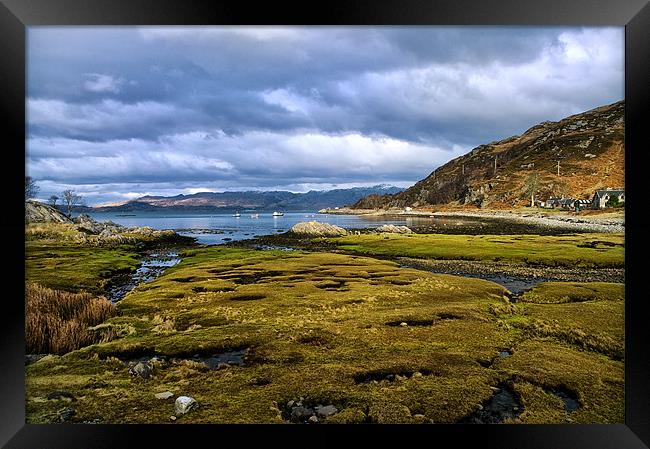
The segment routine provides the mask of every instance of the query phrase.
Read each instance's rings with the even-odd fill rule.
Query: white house
[[[598,190],[596,191],[592,200],[592,207],[596,209],[602,209],[606,208],[607,202],[614,196],[618,197],[618,202],[625,202],[625,193],[623,189],[614,189],[608,188],[604,190]]]

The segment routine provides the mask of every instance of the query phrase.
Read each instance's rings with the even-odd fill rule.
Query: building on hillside
[[[571,198],[563,198],[559,200],[559,207],[563,208],[564,209],[573,209],[575,206],[575,202],[578,200]]]
[[[546,201],[544,207],[550,209],[560,207],[560,204],[561,198],[556,197],[552,197],[547,200]]]
[[[608,188],[604,190],[597,190],[594,195],[592,201],[592,207],[595,209],[603,209],[607,207],[607,202],[613,197],[617,197],[620,203],[625,203],[625,194],[624,189],[614,189]]]
[[[592,201],[588,199],[580,199],[575,201],[574,206],[576,211],[578,211],[589,208],[591,207]]]

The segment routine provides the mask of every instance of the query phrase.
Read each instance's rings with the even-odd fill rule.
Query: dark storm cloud
[[[623,29],[580,29],[492,27],[346,27],[279,28],[275,27],[57,28],[32,27],[28,37],[28,170],[37,178],[52,183],[104,183],[123,186],[130,182],[163,183],[185,189],[192,180],[226,188],[307,184],[366,183],[376,179],[410,183],[426,175],[437,165],[479,144],[516,134],[541,121],[557,119],[623,98]]]

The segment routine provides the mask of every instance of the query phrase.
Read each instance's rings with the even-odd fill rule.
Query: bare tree
[[[27,200],[36,196],[40,190],[40,188],[36,185],[36,181],[31,177],[26,175],[25,180],[25,200]]]
[[[78,195],[72,190],[69,189],[62,192],[62,198],[65,205],[67,209],[67,213],[68,217],[71,217],[73,207],[77,205],[83,204],[83,198],[79,195]]]
[[[48,200],[49,204],[53,207],[56,208],[56,204],[59,199],[60,199],[59,196],[53,194],[53,195],[50,196]]]
[[[532,172],[528,177],[525,182],[525,186],[524,186],[526,194],[531,196],[530,197],[531,202],[530,207],[534,207],[535,204],[534,199],[536,193],[539,187],[540,181],[539,174],[536,172]]]

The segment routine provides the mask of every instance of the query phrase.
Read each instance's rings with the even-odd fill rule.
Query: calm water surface
[[[132,214],[102,213],[89,213],[93,218],[99,221],[109,220],[128,227],[141,226],[148,226],[155,229],[172,229],[183,235],[197,238],[198,243],[205,244],[220,244],[230,241],[248,239],[258,236],[275,234],[288,231],[296,223],[307,221],[315,221],[332,224],[348,229],[374,228],[386,224],[413,226],[425,225],[431,222],[432,218],[420,217],[398,217],[351,215],[337,215],[319,214],[315,212],[308,211],[304,212],[291,212],[279,217],[272,216],[270,212],[258,213],[258,217],[254,218],[250,212],[241,212],[241,217],[233,217],[233,213],[225,214],[206,214],[142,212]]]

